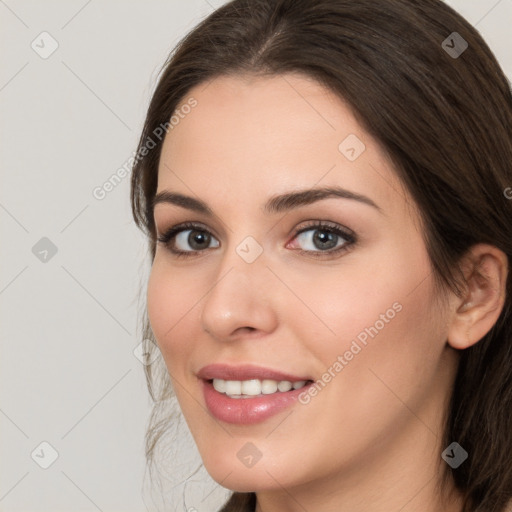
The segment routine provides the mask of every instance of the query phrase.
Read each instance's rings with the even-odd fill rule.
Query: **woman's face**
[[[355,119],[345,102],[318,83],[300,75],[290,74],[271,78],[221,77],[193,89],[181,105],[194,98],[194,108],[177,108],[182,114],[166,137],[160,160],[155,218],[158,236],[164,237],[171,228],[189,222],[180,232],[158,243],[148,288],[148,307],[151,325],[169,372],[179,403],[209,474],[225,487],[242,491],[272,490],[358,477],[384,467],[409,473],[414,465],[422,470],[441,458],[436,448],[457,360],[447,344],[447,317],[435,303],[433,276],[414,203],[404,192],[385,153]],[[338,193],[310,195],[312,190],[336,189]],[[297,387],[309,380],[305,387],[288,391],[287,379]],[[258,397],[229,397],[243,393],[261,393]]]

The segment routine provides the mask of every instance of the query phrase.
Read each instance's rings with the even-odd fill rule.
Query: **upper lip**
[[[240,381],[255,379],[263,380],[264,379],[295,382],[311,380],[309,377],[302,376],[298,376],[267,368],[248,364],[245,365],[233,366],[225,364],[211,364],[201,368],[197,374],[198,377],[204,380],[218,379]]]

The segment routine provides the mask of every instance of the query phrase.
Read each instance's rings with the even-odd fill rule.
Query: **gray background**
[[[150,406],[142,365],[134,353],[139,343],[137,291],[148,275],[145,242],[130,220],[128,176],[100,201],[92,193],[124,165],[135,149],[146,109],[160,66],[179,39],[223,1],[203,0],[106,1],[94,0],[43,1],[0,0],[0,60],[0,153],[1,177],[0,200],[0,325],[1,331],[0,386],[0,511],[133,511],[154,510],[157,502],[144,488],[143,439]],[[510,80],[512,76],[512,0],[453,0],[449,2],[481,32],[497,56]],[[200,511],[212,511],[227,495],[203,472],[195,476],[195,491],[176,487],[175,493],[202,497],[172,506],[169,510],[184,510],[192,504]],[[181,456],[197,462],[198,456],[189,436],[181,448]],[[179,467],[171,484],[188,473]],[[54,449],[59,457],[46,469],[40,466],[50,464]],[[57,51],[44,58],[52,45],[58,43]]]

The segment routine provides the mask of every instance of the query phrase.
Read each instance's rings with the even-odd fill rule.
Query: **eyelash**
[[[326,256],[330,256],[348,251],[358,241],[354,232],[335,223],[324,221],[311,221],[308,224],[302,227],[294,233],[292,240],[296,239],[302,233],[313,230],[324,231],[339,236],[345,240],[344,244],[337,248],[324,251],[312,251],[300,249],[293,249],[301,254],[321,258]],[[206,249],[195,251],[183,251],[172,248],[170,244],[178,234],[184,231],[193,230],[208,234],[213,236],[207,228],[200,224],[192,222],[185,222],[169,229],[157,237],[157,242],[165,246],[175,257],[182,258],[194,257],[208,250]]]

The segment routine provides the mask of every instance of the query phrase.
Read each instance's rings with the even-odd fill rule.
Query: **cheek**
[[[153,332],[161,348],[161,342],[166,325],[169,323],[169,316],[175,310],[171,301],[172,296],[168,289],[166,281],[164,281],[165,276],[160,272],[156,260],[152,267],[148,283],[147,292],[147,310],[150,323]]]
[[[337,350],[349,348],[351,340],[358,338],[362,343],[373,334],[387,332],[390,325],[396,323],[398,318],[406,316],[402,311],[406,309],[408,315],[415,316],[420,313],[422,304],[417,302],[415,294],[409,294],[419,280],[419,275],[425,276],[406,264],[395,266],[400,268],[393,268],[388,261],[363,261],[361,257],[356,261],[342,265],[338,269],[329,268],[301,274],[285,275],[283,280],[293,283],[294,294],[302,300],[295,300],[291,297],[286,308],[289,315],[288,325],[296,325],[296,334],[298,338],[316,340],[312,345],[318,347],[320,339],[326,347]]]
[[[421,374],[426,378],[435,370],[438,358],[444,347],[446,334],[440,314],[432,305],[434,291],[429,258],[420,241],[413,245],[397,242],[385,247],[378,255],[372,254],[347,263],[336,273],[332,268],[316,275],[314,280],[306,278],[294,289],[315,314],[305,311],[299,315],[297,309],[288,311],[295,319],[295,337],[306,341],[309,347],[326,370],[336,365],[339,374],[342,370],[337,356],[343,356],[343,373],[348,374],[367,390],[372,384],[379,385],[375,376],[367,369],[372,368],[378,375],[380,370],[388,381],[398,385],[407,384],[409,389],[419,383]],[[344,371],[350,365],[350,372]]]
[[[175,368],[183,368],[183,359],[187,357],[187,350],[190,350],[191,344],[184,341],[189,338],[183,334],[187,331],[187,326],[196,313],[195,307],[199,302],[201,295],[199,291],[195,292],[193,283],[188,280],[184,282],[179,272],[165,271],[165,265],[155,257],[148,283],[147,294],[147,310],[151,328],[170,372],[175,375]]]

